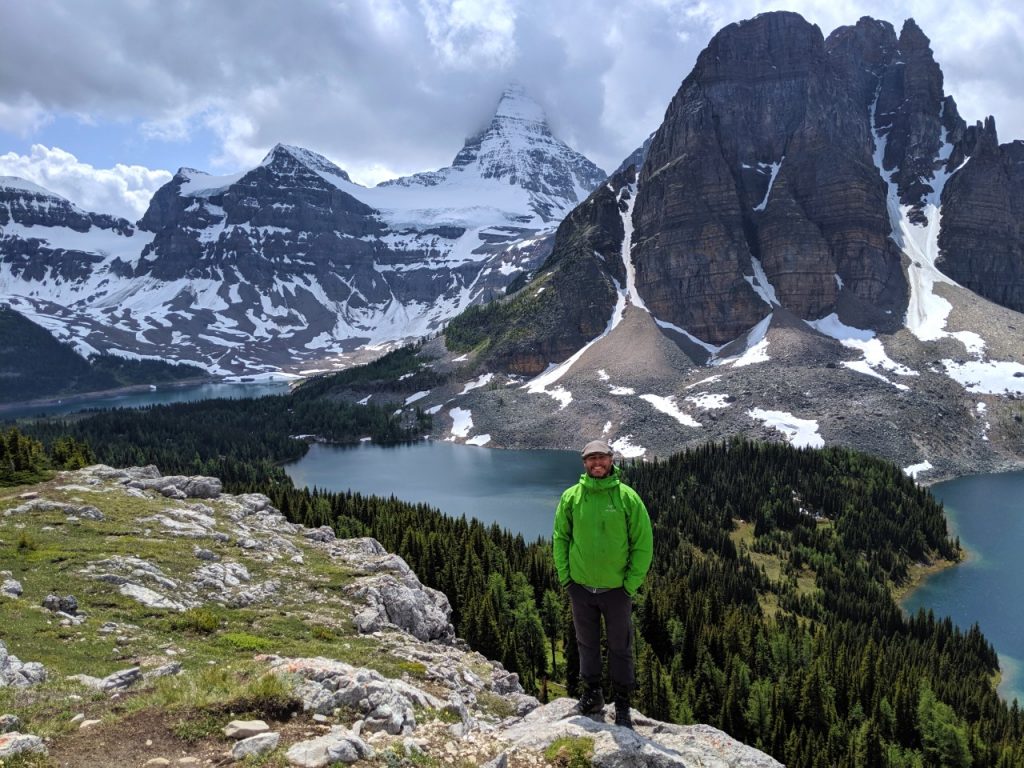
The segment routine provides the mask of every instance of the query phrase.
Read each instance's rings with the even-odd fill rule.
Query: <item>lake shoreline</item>
[[[87,400],[114,398],[124,395],[147,392],[153,387],[165,390],[179,389],[207,384],[225,383],[222,378],[212,377],[197,377],[193,378],[153,384],[138,384],[108,389],[51,396],[32,400],[0,403],[0,416],[11,411],[18,411],[34,408],[43,408],[80,402]]]

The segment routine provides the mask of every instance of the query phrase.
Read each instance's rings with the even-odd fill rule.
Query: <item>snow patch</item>
[[[449,410],[449,416],[453,419],[453,424],[451,430],[451,440],[460,437],[464,438],[468,436],[469,432],[473,426],[471,410],[455,407]]]
[[[785,157],[784,155],[779,161],[771,164],[760,163],[759,167],[763,173],[770,169],[771,174],[767,188],[763,199],[753,210],[759,212],[764,211],[768,202],[772,188]]]
[[[769,314],[749,331],[747,335],[745,351],[739,355],[725,358],[713,358],[709,363],[714,366],[729,365],[733,367],[743,367],[754,364],[769,361],[767,350],[769,342],[766,337],[773,315]]]
[[[793,447],[804,447],[819,448],[824,447],[824,441],[818,432],[819,426],[816,420],[801,419],[787,412],[767,410],[757,408],[747,411],[747,415],[782,433]]]
[[[632,443],[633,435],[631,434],[617,438],[609,442],[609,446],[618,454],[624,458],[637,458],[644,455],[647,449],[645,447]]]
[[[764,302],[770,306],[778,306],[782,304],[779,301],[774,287],[768,279],[760,260],[751,256],[751,260],[754,276],[744,276],[744,280],[748,282],[756,293],[761,297]]]
[[[920,463],[904,467],[902,471],[909,477],[916,479],[920,474],[928,471],[934,468],[930,462],[925,461]]]
[[[465,445],[481,446],[485,445],[490,442],[491,438],[490,434],[481,434],[473,437],[465,441]]]
[[[494,373],[485,373],[474,380],[467,383],[459,394],[462,395],[466,394],[474,389],[477,389],[486,386],[494,377]]]
[[[1013,362],[987,361],[956,361],[944,358],[941,362],[947,375],[959,383],[969,392],[977,394],[1019,395],[1024,394],[1024,365]]]
[[[695,395],[687,396],[685,399],[700,408],[707,410],[725,408],[729,407],[728,398],[728,394],[716,394],[704,392],[700,392]]]
[[[644,400],[649,403],[657,410],[670,416],[684,426],[699,428],[701,424],[695,420],[688,414],[680,410],[675,401],[675,396],[666,397],[650,394],[640,395],[640,399]]]
[[[874,369],[880,368],[902,376],[919,376],[918,372],[894,361],[888,356],[881,341],[873,331],[860,329],[843,324],[835,313],[816,321],[804,321],[811,327],[823,334],[837,340],[845,347],[858,350],[865,356],[862,361],[842,362],[843,367],[877,378],[902,390],[909,390],[906,385],[893,382]]]

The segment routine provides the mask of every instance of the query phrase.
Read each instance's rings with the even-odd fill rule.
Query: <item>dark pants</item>
[[[620,588],[594,594],[583,586],[574,583],[569,586],[574,627],[580,657],[580,677],[588,687],[600,686],[602,676],[600,643],[601,635],[600,618],[604,617],[606,635],[608,640],[609,672],[613,686],[625,692],[632,691],[635,685],[633,649],[633,630],[631,618],[632,601],[624,589]]]

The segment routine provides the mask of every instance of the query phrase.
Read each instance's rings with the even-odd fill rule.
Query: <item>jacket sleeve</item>
[[[653,558],[653,537],[652,528],[648,512],[643,502],[635,492],[630,492],[627,497],[629,550],[629,560],[624,580],[624,588],[630,596],[634,596],[645,579]]]
[[[561,497],[555,513],[553,536],[553,556],[559,582],[563,587],[568,586],[571,581],[569,565],[569,552],[572,533],[572,500],[570,491],[566,491]]]

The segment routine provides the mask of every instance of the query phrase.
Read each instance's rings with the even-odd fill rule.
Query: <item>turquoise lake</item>
[[[1024,703],[1024,677],[1021,673],[1024,660],[1024,602],[1019,588],[1024,581],[1024,471],[1011,473],[968,476],[932,486],[931,492],[944,503],[952,534],[960,537],[961,545],[969,552],[966,561],[930,577],[903,602],[904,608],[913,613],[920,607],[933,610],[936,616],[950,616],[956,625],[967,630],[974,622],[998,651],[1003,674],[1000,692],[1009,702],[1015,698]]]
[[[527,541],[551,535],[555,507],[562,491],[577,481],[583,470],[579,454],[574,451],[489,449],[436,441],[424,441],[412,444],[395,446],[378,446],[367,443],[356,447],[348,447],[313,444],[306,457],[284,468],[296,485],[339,491],[351,491],[430,504],[449,516],[475,518],[486,523],[494,523],[524,536]]]

